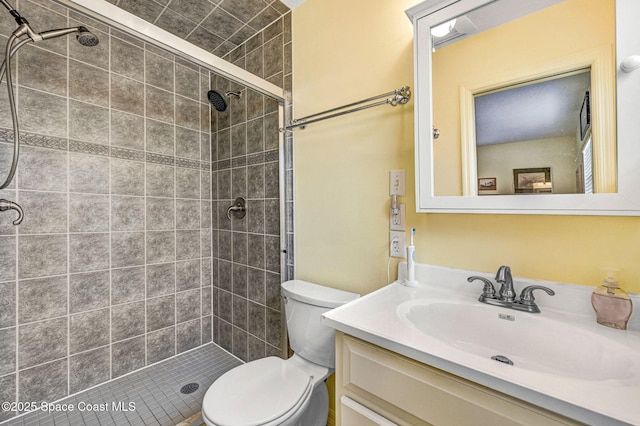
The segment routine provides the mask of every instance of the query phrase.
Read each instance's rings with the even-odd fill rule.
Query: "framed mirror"
[[[618,215],[640,215],[640,144],[633,142],[640,134],[640,120],[633,119],[640,110],[640,103],[632,93],[640,94],[640,74],[617,72],[617,64],[628,56],[640,53],[640,40],[633,36],[633,24],[628,16],[638,16],[640,5],[632,0],[541,0],[534,2],[515,0],[428,0],[406,11],[414,23],[415,82],[416,92],[416,191],[418,212],[429,212]]]

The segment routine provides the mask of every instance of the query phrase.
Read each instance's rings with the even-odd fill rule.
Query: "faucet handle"
[[[476,280],[481,280],[484,284],[483,291],[481,295],[478,300],[482,302],[487,299],[494,299],[497,297],[495,296],[496,292],[495,289],[491,281],[483,277],[477,276],[471,276],[467,278],[467,282],[472,282]]]
[[[548,295],[552,296],[556,294],[554,291],[544,286],[536,285],[532,285],[524,288],[521,293],[519,303],[526,306],[533,306],[537,307],[533,293],[534,290],[541,290],[545,291]],[[539,313],[539,310],[535,311]]]

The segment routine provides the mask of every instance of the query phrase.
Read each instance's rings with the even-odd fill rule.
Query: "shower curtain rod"
[[[288,126],[278,129],[282,132],[289,132],[298,127],[304,129],[307,125],[328,119],[344,115],[374,107],[388,104],[394,107],[399,104],[404,105],[410,100],[411,94],[409,85],[402,88],[376,96],[338,107],[297,119],[291,120]],[[387,97],[387,99],[377,102],[353,108],[352,107],[368,102]]]

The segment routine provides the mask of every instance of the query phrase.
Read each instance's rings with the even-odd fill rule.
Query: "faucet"
[[[468,283],[477,280],[484,282],[483,292],[477,301],[488,304],[531,313],[539,313],[541,312],[535,301],[533,294],[533,290],[542,290],[551,296],[556,295],[554,291],[546,287],[538,285],[533,285],[525,287],[522,291],[518,300],[516,300],[516,293],[513,286],[513,282],[510,267],[502,265],[498,270],[495,278],[496,282],[500,283],[501,287],[497,296],[495,288],[489,279],[478,276],[471,276],[467,278]]]
[[[495,277],[496,282],[500,283],[501,287],[499,291],[500,298],[504,301],[509,302],[514,302],[515,300],[516,294],[513,286],[513,282],[510,267],[504,265],[499,267]]]
[[[5,211],[12,209],[17,211],[18,213],[18,218],[13,221],[14,226],[15,225],[19,225],[22,221],[24,216],[23,210],[17,203],[4,199],[0,199],[0,212]]]

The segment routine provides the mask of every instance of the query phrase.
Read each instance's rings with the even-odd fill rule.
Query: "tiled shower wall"
[[[214,238],[218,236],[218,252],[214,251],[214,269],[218,272],[214,281],[213,335],[214,341],[240,358],[247,361],[272,355],[279,356],[283,354],[285,331],[282,322],[282,312],[280,298],[280,282],[293,276],[293,220],[292,195],[290,208],[286,209],[290,246],[281,243],[280,202],[279,114],[277,102],[253,90],[214,75],[210,86],[222,93],[236,91],[241,93],[241,99],[228,98],[229,107],[224,113],[213,110],[212,131],[212,158],[218,159],[212,163],[212,181],[218,183],[213,197],[218,200],[214,216]],[[289,13],[230,53],[225,59],[285,89],[290,90],[291,80],[291,25]],[[228,219],[226,212],[237,196],[247,199],[247,216],[243,219]],[[292,194],[292,160],[290,138],[283,151],[290,153],[283,157],[288,194]],[[287,252],[285,259],[291,266],[282,271],[282,250]]]
[[[13,212],[0,213],[0,401],[51,401],[160,360],[214,339],[243,360],[281,354],[284,334],[279,296],[279,281],[293,276],[292,135],[285,139],[287,239],[286,270],[280,269],[280,229],[278,129],[278,105],[271,99],[218,77],[181,59],[45,0],[16,0],[15,5],[37,30],[86,24],[101,40],[96,48],[80,47],[72,36],[24,47],[15,57],[13,67],[23,144],[19,170],[12,187],[0,192],[0,197],[20,202],[27,216],[20,227],[12,227]],[[291,26],[289,13],[224,58],[280,86],[291,89]],[[11,133],[5,86],[0,86],[0,171],[6,172],[11,154]],[[229,111],[212,115],[205,96],[208,88],[242,90],[242,100],[229,99]],[[227,222],[226,211],[233,197],[244,193],[248,200],[248,215],[243,222]],[[0,15],[0,34],[9,34],[16,26],[6,15]],[[0,421],[16,414],[0,412]]]
[[[211,341],[212,335],[212,227],[210,109],[206,99],[211,77],[209,72],[98,23],[89,20],[51,2],[20,0],[17,6],[35,28],[43,29],[87,25],[101,40],[95,48],[81,47],[72,36],[26,46],[15,56],[14,73],[23,144],[17,178],[0,196],[20,203],[25,211],[25,220],[18,228],[10,224],[15,212],[0,213],[0,401],[52,401]],[[5,85],[0,86],[0,170],[7,171],[12,138]],[[7,34],[16,26],[5,13],[0,18],[0,33]],[[1,412],[0,421],[17,414]]]

